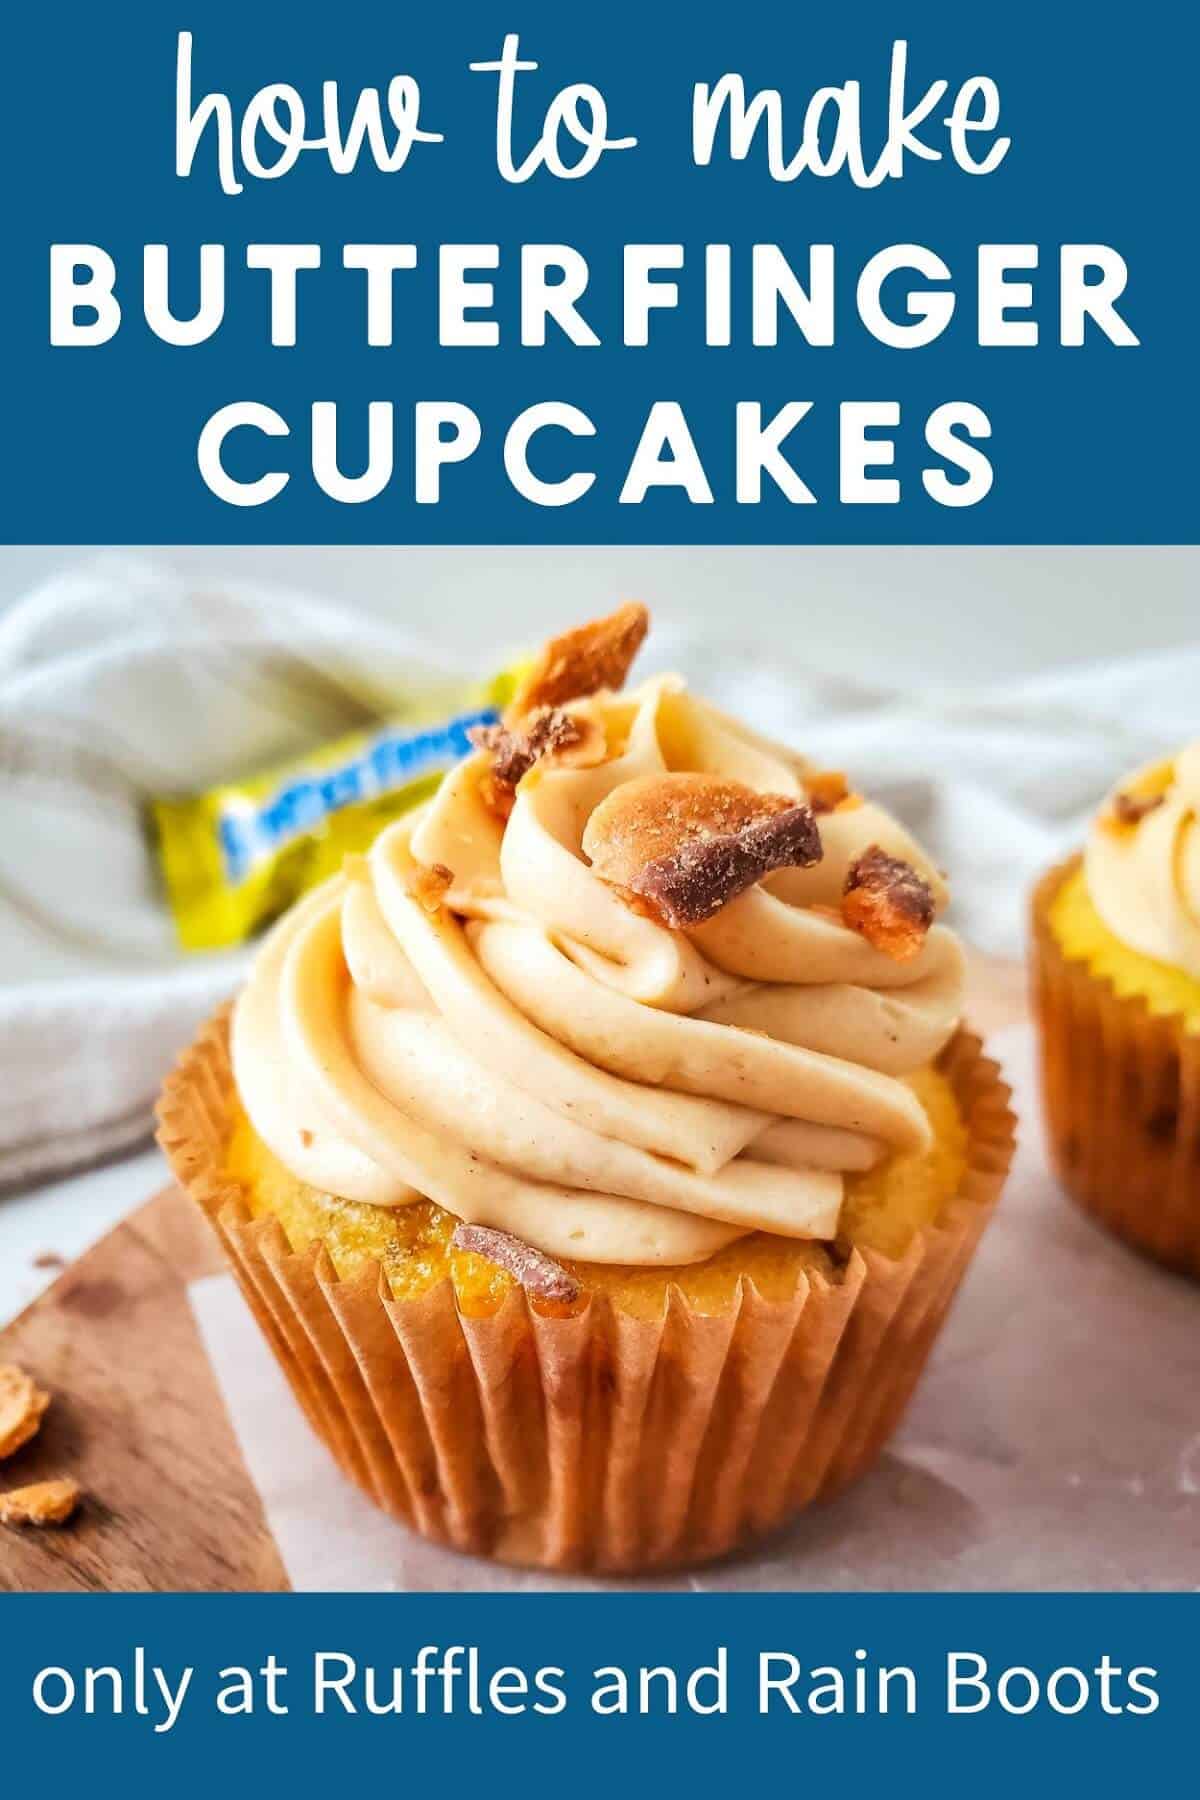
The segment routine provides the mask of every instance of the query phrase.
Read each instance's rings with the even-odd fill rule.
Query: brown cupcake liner
[[[221,1172],[234,1098],[226,1011],[208,1025],[168,1079],[160,1105],[160,1140],[178,1179],[217,1229],[240,1286],[304,1411],[343,1471],[383,1509],[427,1537],[466,1552],[546,1569],[633,1573],[698,1562],[725,1554],[844,1487],[874,1462],[904,1410],[1008,1171],[1015,1137],[1008,1091],[974,1035],[960,1031],[940,1060],[969,1126],[969,1156],[962,1187],[935,1226],[920,1231],[901,1260],[855,1249],[836,1280],[801,1275],[791,1299],[768,1302],[747,1279],[723,1314],[702,1315],[672,1285],[659,1318],[635,1317],[598,1294],[573,1318],[545,1318],[516,1289],[491,1318],[461,1316],[448,1279],[417,1300],[396,1302],[375,1264],[343,1281],[320,1244],[294,1254],[275,1218],[253,1220],[240,1188]]]
[[[1056,894],[1081,863],[1077,856],[1047,872],[1036,888],[1032,903],[1031,969],[1033,1006],[1039,1026],[1043,1105],[1051,1161],[1063,1186],[1077,1203],[1131,1245],[1170,1266],[1200,1279],[1200,1035],[1185,1032],[1180,1017],[1152,1013],[1143,998],[1118,996],[1110,982],[1092,972],[1085,960],[1068,958],[1051,928],[1049,915]]]

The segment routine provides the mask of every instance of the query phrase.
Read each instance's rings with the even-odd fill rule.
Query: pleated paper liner
[[[855,1250],[836,1280],[801,1276],[789,1301],[769,1302],[747,1281],[720,1316],[699,1314],[672,1286],[660,1319],[635,1317],[596,1295],[576,1317],[544,1318],[517,1289],[491,1318],[461,1317],[448,1279],[418,1300],[396,1302],[375,1265],[349,1280],[339,1279],[323,1246],[294,1254],[275,1219],[252,1220],[241,1190],[221,1173],[233,1097],[226,1013],[207,1027],[168,1080],[160,1106],[160,1140],[180,1181],[216,1226],[240,1286],[313,1427],[342,1468],[377,1504],[426,1537],[467,1552],[545,1569],[632,1573],[702,1562],[773,1530],[806,1505],[835,1493],[873,1464],[904,1410],[1008,1171],[1015,1136],[1007,1089],[974,1036],[960,1031],[941,1059],[969,1127],[969,1165],[959,1194],[898,1260]]]
[[[1066,956],[1048,919],[1056,894],[1081,863],[1078,856],[1046,873],[1033,894],[1032,995],[1039,1028],[1044,1109],[1051,1158],[1060,1181],[1076,1202],[1130,1244],[1167,1265],[1200,1278],[1200,1036],[1185,1032],[1179,1017],[1153,1014],[1140,997],[1120,997],[1106,978],[1093,974],[1085,961]]]

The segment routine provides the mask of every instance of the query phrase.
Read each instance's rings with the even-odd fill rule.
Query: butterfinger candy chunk
[[[0,1525],[45,1527],[65,1524],[77,1510],[82,1494],[79,1484],[69,1477],[42,1482],[0,1494]]]
[[[702,922],[774,868],[810,865],[821,859],[822,847],[811,809],[788,796],[760,793],[740,783],[690,771],[637,778],[618,787],[591,814],[581,844],[597,875],[620,889],[629,903],[675,929]]]
[[[531,715],[522,729],[496,725],[473,727],[468,734],[471,742],[492,756],[492,776],[498,783],[513,788],[535,763],[542,758],[562,752],[579,743],[583,736],[582,726],[567,713],[550,707]]]
[[[1163,804],[1166,796],[1163,792],[1144,794],[1119,792],[1113,797],[1112,814],[1117,823],[1124,826],[1134,826]]]
[[[816,816],[832,812],[852,796],[845,773],[835,770],[822,771],[810,771],[803,777],[809,805]]]
[[[440,909],[444,895],[452,885],[454,878],[453,871],[439,861],[427,866],[418,866],[410,878],[409,889],[412,895],[427,913],[434,914]]]
[[[505,723],[520,723],[529,711],[542,706],[556,707],[604,689],[621,689],[649,628],[649,613],[641,603],[628,602],[609,615],[569,631],[545,644],[517,691],[505,715]]]
[[[50,1404],[50,1395],[40,1390],[29,1376],[16,1365],[0,1365],[0,1460],[12,1456],[38,1433],[44,1415]]]
[[[909,863],[886,854],[879,845],[872,845],[849,867],[842,904],[842,920],[874,946],[897,961],[909,961],[919,953],[935,915],[935,901],[931,887]]]
[[[509,1272],[527,1292],[536,1297],[568,1304],[579,1298],[580,1284],[559,1264],[519,1238],[495,1229],[461,1222],[456,1228],[451,1239],[451,1248],[481,1256]]]
[[[687,843],[732,834],[757,821],[795,806],[795,798],[758,792],[738,782],[695,772],[676,772],[635,778],[618,786],[591,812],[581,845],[595,872],[611,883],[628,886],[647,863],[674,853]]]
[[[603,760],[606,748],[602,729],[595,720],[577,718],[557,708],[542,708],[527,716],[522,729],[501,725],[473,727],[467,735],[475,746],[491,756],[491,764],[481,783],[481,792],[488,807],[504,819],[510,814],[516,786],[535,764],[545,760],[572,766],[589,766]]]
[[[629,884],[633,892],[649,902],[671,929],[681,929],[704,922],[772,871],[784,867],[808,867],[822,859],[822,844],[811,809],[805,804],[795,804],[727,835],[689,841],[673,854],[648,863]]]

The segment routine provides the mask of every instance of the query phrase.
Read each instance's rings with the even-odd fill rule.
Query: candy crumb
[[[0,1524],[11,1526],[28,1526],[40,1528],[64,1525],[74,1515],[82,1498],[82,1491],[78,1483],[69,1477],[36,1483],[0,1494]]]
[[[887,854],[879,845],[872,845],[849,866],[842,901],[842,921],[893,960],[901,962],[911,960],[919,953],[935,915],[935,900],[931,887],[909,863]]]
[[[425,912],[433,915],[440,909],[445,894],[453,884],[454,876],[453,871],[439,861],[428,866],[417,865],[409,882],[409,891]]]
[[[451,1248],[479,1255],[493,1262],[513,1276],[525,1290],[536,1297],[568,1304],[579,1298],[580,1284],[557,1262],[516,1236],[485,1226],[459,1223],[451,1239]]]
[[[51,1396],[37,1387],[31,1377],[16,1364],[0,1365],[0,1460],[11,1457],[38,1433],[44,1416],[51,1402]]]

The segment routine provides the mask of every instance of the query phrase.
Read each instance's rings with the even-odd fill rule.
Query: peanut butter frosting
[[[369,854],[288,913],[265,942],[235,1012],[231,1045],[239,1095],[257,1133],[299,1180],[337,1196],[393,1208],[427,1196],[465,1222],[510,1233],[551,1257],[641,1266],[698,1262],[752,1230],[820,1240],[836,1236],[844,1174],[929,1143],[929,1120],[903,1076],[931,1062],[959,1024],[964,962],[955,934],[935,921],[904,956],[889,954],[844,921],[839,907],[856,860],[871,848],[901,860],[941,912],[945,882],[901,827],[881,809],[852,795],[827,810],[828,779],[798,756],[692,696],[678,677],[659,677],[626,694],[604,689],[577,699],[519,755],[495,733],[447,776],[432,801],[384,830]],[[668,867],[683,815],[694,822],[678,862],[692,881],[712,865],[731,893],[702,918],[684,893],[686,925],[668,924],[649,878],[638,892],[640,843],[650,872]],[[748,813],[760,845],[805,843],[806,866],[767,867],[726,851]],[[719,805],[718,838],[694,825],[703,804]]]
[[[1184,748],[1172,761],[1146,766],[1116,788],[1092,826],[1085,852],[1085,879],[1093,905],[1110,932],[1130,948],[1200,980],[1200,740]]]

